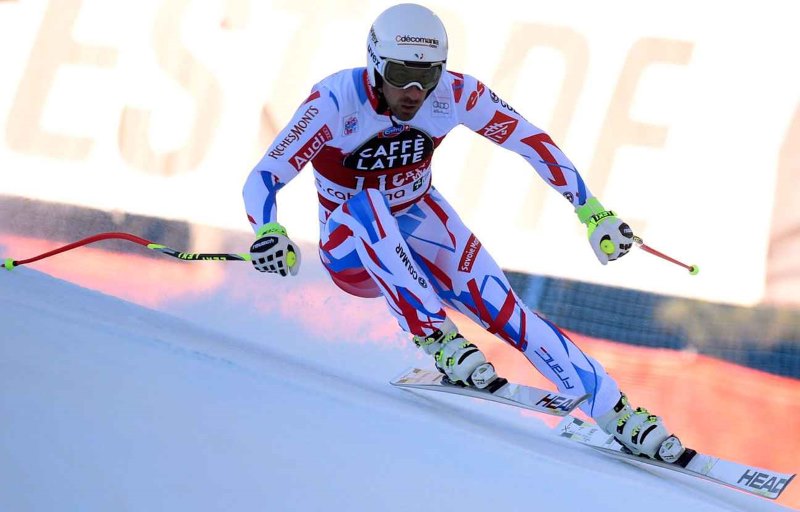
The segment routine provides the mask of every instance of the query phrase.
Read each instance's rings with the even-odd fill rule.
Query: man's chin
[[[417,108],[410,111],[406,110],[406,111],[402,110],[399,112],[393,112],[396,118],[401,121],[409,121],[413,119],[418,112],[420,108]]]

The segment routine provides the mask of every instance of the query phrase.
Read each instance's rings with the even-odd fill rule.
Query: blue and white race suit
[[[415,335],[430,335],[446,318],[445,305],[461,312],[523,353],[529,361],[564,393],[593,395],[582,409],[593,418],[609,411],[619,399],[619,387],[596,360],[586,355],[553,324],[530,310],[517,296],[495,260],[431,183],[431,162],[434,151],[451,130],[461,124],[501,146],[521,155],[550,186],[577,207],[591,196],[575,167],[545,132],[530,123],[482,83],[468,75],[448,71],[411,120],[402,122],[377,111],[379,102],[367,80],[365,67],[340,71],[319,82],[246,179],[243,195],[248,216],[254,230],[277,219],[276,193],[310,162],[314,170],[319,202],[320,236],[319,255],[334,282],[346,292],[363,297],[382,297],[404,330]]]

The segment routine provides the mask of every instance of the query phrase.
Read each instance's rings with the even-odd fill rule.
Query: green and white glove
[[[587,226],[589,242],[599,261],[604,265],[621,257],[628,253],[633,244],[633,233],[629,225],[618,218],[613,211],[606,210],[595,197],[587,199],[584,205],[577,207],[575,211],[581,222]]]
[[[284,277],[289,273],[293,276],[298,273],[300,265],[300,253],[298,247],[289,239],[285,228],[277,222],[273,222],[264,225],[257,232],[258,239],[252,245],[250,249],[251,261],[255,269],[260,272],[277,273]]]

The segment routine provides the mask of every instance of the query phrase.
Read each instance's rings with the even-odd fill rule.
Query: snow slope
[[[187,310],[157,311],[79,287],[29,268],[0,274],[0,511],[162,511],[471,510],[521,511],[578,510],[619,512],[629,500],[649,511],[761,511],[790,510],[769,501],[682,476],[639,469],[553,437],[539,416],[521,415],[517,409],[470,399],[405,391],[391,387],[386,381],[408,365],[431,365],[408,345],[370,343],[368,331],[363,343],[332,343],[299,328],[298,320],[262,309],[258,325],[243,317],[240,323],[225,294],[212,294],[193,312],[205,321],[188,321]],[[225,335],[209,327],[224,324]],[[301,319],[313,326],[315,318]]]

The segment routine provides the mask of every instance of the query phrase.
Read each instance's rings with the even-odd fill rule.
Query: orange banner
[[[790,185],[799,168],[788,143],[796,132],[800,66],[793,65],[800,42],[795,2],[734,3],[724,6],[677,0],[662,9],[629,0],[527,3],[448,2],[436,0],[426,3],[444,19],[450,38],[449,68],[477,76],[535,124],[547,130],[578,167],[591,190],[652,245],[702,268],[701,276],[692,279],[645,255],[629,257],[627,265],[600,272],[571,209],[518,158],[469,133],[454,132],[436,155],[435,184],[506,268],[711,300],[748,304],[764,300],[765,275],[770,275],[767,299],[798,303],[796,273],[793,266],[786,276],[786,249],[793,243],[791,209],[772,207],[778,182],[781,204],[793,204],[797,194]],[[367,10],[357,2],[288,2],[157,0],[126,2],[76,0],[0,2],[0,63],[4,78],[0,83],[0,154],[3,194],[180,220],[243,231],[248,230],[240,193],[246,174],[316,81],[339,69],[366,65],[365,39],[370,22],[392,1],[373,2]],[[304,172],[280,193],[280,217],[296,238],[313,242],[318,228],[311,172]]]

